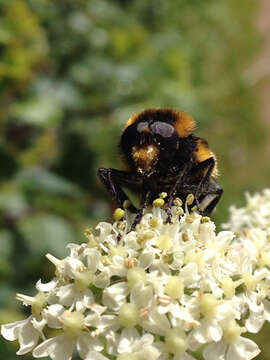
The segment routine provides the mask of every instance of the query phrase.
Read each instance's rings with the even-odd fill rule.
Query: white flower
[[[256,357],[260,352],[258,346],[251,340],[240,336],[237,342],[232,344],[227,344],[224,340],[217,343],[213,343],[206,346],[203,352],[204,360],[215,360],[219,359],[226,360],[250,360]]]
[[[131,354],[136,355],[138,359],[145,359],[145,360],[149,359],[154,360],[158,359],[160,355],[160,351],[158,349],[154,344],[154,337],[149,334],[145,334],[141,336],[136,329],[123,329],[120,336],[118,344],[117,349],[118,354],[125,354],[127,360]]]
[[[94,336],[105,335],[110,332],[112,331],[116,331],[118,330],[120,326],[119,327],[118,317],[114,315],[110,314],[108,314],[102,315],[102,312],[105,312],[106,308],[103,308],[101,313],[100,309],[95,309],[99,306],[93,305],[92,309],[91,307],[92,312],[86,316],[85,321],[85,325],[91,328],[96,328],[90,333]]]
[[[53,304],[44,309],[42,313],[43,317],[50,328],[57,329],[58,329],[62,328],[61,316],[65,310],[65,308],[60,304]]]
[[[245,228],[251,228],[256,227],[265,230],[269,227],[270,213],[270,189],[264,189],[261,193],[257,193],[252,196],[248,193],[246,195],[246,200],[247,204],[246,207],[237,209],[234,205],[230,209],[230,213],[231,213],[229,221],[225,224],[224,223],[224,228],[228,228],[234,231],[238,231]]]
[[[256,196],[256,201],[250,196],[248,206],[239,212],[235,211],[233,218],[225,227],[238,230],[236,234],[227,230],[216,233],[215,225],[208,217],[203,217],[195,211],[190,213],[186,204],[184,212],[182,208],[174,206],[172,210],[172,223],[166,223],[167,212],[157,206],[146,210],[135,231],[129,231],[135,215],[125,211],[125,215],[112,224],[100,223],[94,232],[86,231],[88,242],[80,245],[69,244],[70,255],[61,260],[48,253],[47,258],[56,266],[54,279],[45,285],[39,280],[36,285],[38,292],[35,297],[18,294],[16,298],[31,306],[32,315],[26,320],[2,326],[2,335],[9,340],[18,339],[20,344],[19,355],[32,351],[34,357],[48,357],[52,359],[70,360],[75,349],[83,360],[196,360],[195,350],[203,348],[205,360],[248,360],[254,358],[260,351],[255,343],[241,336],[243,332],[258,332],[265,321],[270,321],[270,258],[269,231],[266,224],[270,222],[270,191]],[[43,334],[51,334],[51,329],[57,329],[58,336],[45,338]],[[240,212],[244,219],[236,220]]]
[[[221,340],[223,333],[223,327],[231,321],[231,320],[240,318],[240,314],[237,308],[238,303],[233,301],[220,300],[216,299],[214,295],[210,294],[202,294],[204,295],[199,295],[201,298],[199,305],[201,314],[205,317],[200,320],[200,326],[196,327],[190,334],[193,344],[193,348],[194,350],[199,347],[199,344],[202,344],[214,342],[218,342]]]
[[[82,311],[91,306],[94,302],[94,297],[92,291],[88,289],[86,289],[83,291],[78,291],[78,289],[74,283],[73,284],[69,284],[62,286],[57,290],[56,295],[57,295],[59,299],[59,303],[65,306],[68,306],[70,310],[76,309],[76,311]]]
[[[249,360],[252,359],[258,355],[260,351],[257,345],[251,340],[240,336],[242,332],[246,332],[246,329],[241,327],[237,324],[235,320],[231,320],[229,323],[224,326],[223,331],[223,340],[214,344],[207,345],[203,351],[203,355],[206,360],[222,359],[229,360],[235,360],[239,359],[243,360],[245,359]]]
[[[1,325],[1,333],[4,338],[10,341],[18,340],[20,345],[20,349],[15,353],[18,355],[23,355],[33,350],[36,346],[40,337],[44,339],[44,336],[42,332],[43,329],[46,324],[46,320],[42,319],[39,323],[32,315],[25,320],[17,321],[12,323]]]
[[[163,336],[167,333],[170,328],[170,323],[166,315],[160,314],[156,308],[152,306],[152,308],[146,310],[146,314],[144,316],[141,321],[141,325],[145,331],[147,331],[153,334],[155,334]]]
[[[195,360],[195,358],[188,353],[189,348],[190,344],[189,343],[189,339],[181,327],[175,327],[168,330],[165,336],[164,342],[157,344],[162,352],[159,360],[163,360],[169,358],[175,360]]]
[[[102,301],[105,306],[114,311],[117,311],[126,301],[127,295],[129,294],[129,290],[128,286],[126,282],[121,282],[110,286],[110,287],[104,290],[103,295]]]
[[[102,343],[97,339],[92,337],[88,332],[83,331],[85,326],[85,319],[82,313],[78,312],[63,311],[60,307],[56,309],[51,306],[50,311],[51,314],[58,315],[59,322],[50,320],[50,326],[58,328],[62,327],[64,332],[63,334],[46,340],[36,347],[33,352],[33,356],[37,358],[48,356],[52,359],[69,360],[72,356],[73,348],[76,347],[81,357],[84,357],[90,351],[101,351],[103,347]]]
[[[99,353],[98,352],[102,351],[103,347],[102,343],[97,339],[93,339],[87,332],[82,332],[77,339],[71,338],[69,336],[65,336],[64,334],[54,337],[43,342],[38,346],[37,346],[33,352],[33,357],[37,358],[49,356],[52,360],[70,360],[72,357],[73,348],[76,347],[81,357],[85,358],[90,351]]]
[[[262,327],[265,321],[270,321],[269,314],[270,309],[268,300],[263,300],[264,298],[260,292],[247,292],[246,294],[242,294],[239,299],[242,303],[242,308],[249,311],[248,317],[245,321],[245,326],[247,330],[252,333],[258,333]]]
[[[98,352],[94,351],[89,351],[86,356],[85,359],[86,360],[109,360],[109,358],[104,356]]]

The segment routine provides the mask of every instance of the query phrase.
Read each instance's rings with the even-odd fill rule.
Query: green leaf
[[[8,258],[11,253],[13,249],[12,234],[10,231],[6,230],[2,230],[1,232],[0,230],[0,260],[1,262],[1,257]]]
[[[48,95],[44,95],[21,103],[16,103],[11,109],[12,115],[32,125],[47,127],[57,124],[61,119],[62,115],[62,111],[61,107],[56,99],[52,96]]]
[[[12,191],[2,191],[0,194],[0,209],[9,216],[14,217],[18,217],[28,209],[27,203],[25,199],[21,193],[15,190],[16,191],[10,192]]]
[[[21,233],[24,237],[27,244],[32,252],[38,254],[42,254],[49,252],[56,256],[62,257],[67,255],[66,245],[71,242],[75,242],[75,237],[71,226],[66,221],[59,217],[54,215],[44,214],[39,214],[31,217],[25,218],[21,220],[18,224],[18,228]]]
[[[34,168],[29,168],[25,170],[20,171],[15,178],[15,182],[20,185],[28,189],[42,191],[47,192],[51,194],[55,194],[73,196],[77,196],[80,192],[79,188],[67,180],[45,169],[37,167],[32,167]]]

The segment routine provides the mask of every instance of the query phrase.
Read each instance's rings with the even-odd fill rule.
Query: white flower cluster
[[[258,332],[266,320],[270,322],[270,244],[267,230],[252,227],[236,235],[231,231],[215,232],[215,225],[209,218],[200,216],[196,211],[190,213],[186,205],[185,213],[180,205],[172,207],[172,223],[165,223],[166,213],[160,206],[163,201],[156,201],[153,208],[147,210],[135,231],[129,231],[134,217],[128,211],[118,210],[115,214],[115,224],[100,222],[94,233],[86,231],[88,242],[81,245],[69,244],[70,255],[61,261],[48,253],[47,257],[56,267],[54,279],[45,285],[39,281],[36,285],[38,292],[33,298],[18,293],[17,298],[32,308],[31,315],[25,320],[3,325],[1,329],[3,337],[9,340],[19,339],[20,348],[17,354],[24,354],[31,351],[35,358],[48,356],[52,359],[67,360],[72,358],[72,354],[75,350],[83,360],[194,360],[196,351],[201,349],[205,360],[249,360],[257,356],[260,351],[255,343],[241,334]],[[231,222],[237,224],[238,218],[234,213]],[[254,211],[259,213],[258,204]],[[269,204],[270,209],[270,196],[268,191]]]
[[[224,224],[224,228],[228,228],[233,231],[237,231],[246,228],[251,228],[255,227],[270,232],[270,189],[265,189],[260,193],[256,193],[252,196],[248,193],[245,194],[246,200],[246,206],[242,208],[236,208],[235,206],[231,206],[230,211],[230,218],[228,223]]]

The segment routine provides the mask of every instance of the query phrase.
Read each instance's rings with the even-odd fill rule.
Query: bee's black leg
[[[213,156],[199,163],[196,167],[196,171],[200,171],[207,170],[205,174],[203,176],[200,182],[194,195],[196,200],[199,197],[202,191],[202,189],[204,185],[209,179],[212,173],[216,162]]]
[[[126,184],[132,183],[134,180],[131,174],[127,172],[117,170],[109,168],[99,168],[98,173],[101,181],[106,187],[109,191],[111,195],[113,200],[116,201],[119,206],[123,207],[124,202],[129,199],[128,197],[122,189],[121,186],[124,186]],[[131,203],[128,209],[133,212],[137,212],[137,210]]]
[[[168,199],[168,207],[166,211],[167,212],[167,216],[166,223],[171,223],[171,219],[172,215],[171,212],[171,208],[173,204],[173,202],[179,190],[185,181],[186,177],[188,174],[191,168],[192,163],[186,165],[181,173],[178,178],[169,194]]]
[[[201,214],[202,213],[200,203],[198,199],[198,198],[195,197],[194,202],[195,200],[195,204],[197,208],[197,211]]]
[[[151,195],[150,191],[148,191],[143,198],[143,202],[139,210],[131,227],[131,230],[129,231],[132,231],[136,229],[137,224],[139,224],[142,218],[144,210],[149,204],[150,196]]]
[[[205,210],[201,210],[201,205],[199,199],[202,194],[208,195],[209,197],[210,193],[210,192],[206,191],[205,192],[204,186],[209,180],[214,168],[216,162],[213,156],[197,164],[192,170],[191,176],[199,176],[197,175],[201,173],[201,180],[197,186],[197,188],[194,194],[193,194],[195,199],[194,200],[198,210],[202,215],[206,215]],[[211,195],[215,194],[217,189],[216,188],[212,191],[211,191]],[[206,207],[210,206],[213,200],[211,200],[211,202]],[[214,204],[212,210],[213,210],[215,206]],[[222,196],[220,195],[219,199]],[[217,204],[218,200],[217,201],[215,204]],[[205,171],[206,169],[206,173],[204,173]],[[220,189],[220,187],[217,188]],[[218,186],[217,184],[216,187]]]

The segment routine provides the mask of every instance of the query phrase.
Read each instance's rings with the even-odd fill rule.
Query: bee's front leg
[[[194,167],[194,172],[202,173],[202,177],[200,182],[194,195],[196,199],[200,196],[203,190],[204,185],[209,181],[210,177],[213,172],[216,162],[216,161],[214,157],[211,157],[203,161],[196,165],[195,169]]]
[[[131,204],[129,199],[125,192],[122,190],[121,186],[129,185],[134,182],[136,182],[136,180],[132,174],[128,172],[118,170],[109,168],[99,168],[98,173],[101,181],[105,186],[108,190],[111,195],[112,199],[117,202],[120,207],[124,207],[126,201],[129,201],[130,205],[129,204],[128,209],[132,212],[136,213],[139,211]]]
[[[151,192],[149,191],[147,191],[143,197],[143,201],[139,210],[138,211],[134,221],[131,227],[131,231],[135,230],[136,229],[136,225],[139,224],[143,216],[143,213],[146,208],[149,204],[150,196],[151,196]]]

